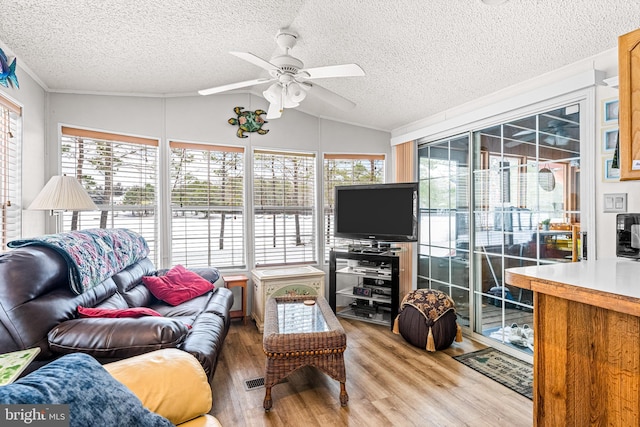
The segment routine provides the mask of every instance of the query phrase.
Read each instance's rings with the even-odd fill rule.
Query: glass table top
[[[280,334],[304,333],[329,332],[329,328],[322,312],[318,304],[308,305],[301,301],[277,301],[278,330]]]

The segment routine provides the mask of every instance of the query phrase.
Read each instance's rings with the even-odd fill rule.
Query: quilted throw
[[[49,247],[60,253],[68,264],[71,289],[77,294],[83,293],[132,264],[146,257],[149,253],[148,245],[142,236],[132,231],[125,229],[87,229],[89,230],[74,231],[12,241],[6,245],[11,248],[17,248],[32,245],[37,245]]]
[[[407,294],[402,301],[401,308],[403,308],[408,305],[414,307],[425,316],[428,325],[432,325],[443,315],[450,310],[455,310],[455,306],[453,301],[448,295],[441,291],[424,289],[417,289]]]

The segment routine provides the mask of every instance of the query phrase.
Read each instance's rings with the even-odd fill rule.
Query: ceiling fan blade
[[[266,118],[269,119],[275,119],[280,118],[282,114],[282,110],[279,104],[280,103],[273,102],[271,103],[270,103]]]
[[[514,137],[518,137],[522,136],[529,135],[535,132],[534,130],[522,130],[517,132],[512,135]]]
[[[324,101],[340,109],[347,110],[355,108],[356,104],[353,102],[323,87],[316,84],[310,83],[305,83],[311,87],[310,92],[317,96]]]
[[[364,70],[356,64],[344,64],[338,65],[317,67],[300,70],[300,73],[305,73],[308,75],[307,79],[327,78],[338,77],[352,77],[365,76]]]
[[[512,148],[519,145],[523,143],[522,141],[515,140],[511,140],[506,142],[505,141],[504,146],[507,148]]]
[[[249,52],[245,52],[231,51],[231,54],[237,57],[253,64],[268,71],[275,71],[279,70],[279,67]]]
[[[260,78],[256,79],[245,81],[214,87],[207,89],[200,90],[197,92],[201,95],[209,95],[223,92],[245,87],[256,85],[269,82],[275,80],[272,78]]]

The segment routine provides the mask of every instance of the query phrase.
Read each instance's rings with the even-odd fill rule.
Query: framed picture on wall
[[[608,128],[603,129],[602,134],[602,152],[608,152],[612,153],[615,151],[618,135],[618,127],[614,127]]]
[[[603,157],[603,181],[608,182],[612,182],[619,181],[620,175],[620,169],[614,168],[612,167],[613,161],[613,157],[608,157]]]
[[[603,103],[603,122],[607,124],[610,123],[617,123],[619,116],[619,102],[617,98],[616,99],[606,100]]]

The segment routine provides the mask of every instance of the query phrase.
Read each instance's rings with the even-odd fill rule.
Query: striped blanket
[[[6,244],[10,248],[17,248],[32,245],[37,245],[49,247],[60,253],[68,264],[71,289],[77,294],[83,293],[127,267],[144,258],[149,254],[149,248],[144,238],[135,232],[125,229],[89,229],[42,236],[28,239],[14,240]]]

